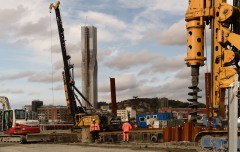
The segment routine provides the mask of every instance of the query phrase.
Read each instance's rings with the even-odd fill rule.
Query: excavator
[[[192,84],[189,88],[193,91],[187,94],[193,97],[187,100],[192,103],[191,107],[193,110],[191,114],[191,120],[196,127],[198,125],[197,121],[200,117],[198,114],[198,98],[200,98],[197,93],[201,91],[198,86],[199,82],[199,68],[204,65],[205,58],[204,55],[204,50],[206,33],[205,27],[209,25],[211,32],[211,72],[206,78],[206,94],[208,102],[207,106],[208,112],[207,114],[209,122],[213,122],[209,130],[203,130],[196,134],[195,140],[204,151],[213,150],[229,151],[234,152],[240,149],[238,132],[237,125],[237,119],[239,116],[239,68],[240,70],[239,62],[240,56],[239,52],[240,48],[240,0],[233,0],[233,5],[228,4],[225,0],[190,0],[185,17],[187,32],[187,56],[185,59],[187,66],[191,68]],[[218,122],[224,119],[227,120],[227,127],[215,127]],[[225,103],[228,102],[228,108],[227,110]]]
[[[0,103],[1,103],[3,107],[3,111],[1,113],[1,130],[3,131],[3,135],[0,136],[0,140],[1,142],[12,141],[18,141],[21,143],[26,143],[28,138],[29,134],[36,133],[40,133],[40,129],[39,122],[38,120],[32,120],[28,119],[28,112],[24,109],[11,109],[11,107],[8,98],[4,96],[0,96]]]
[[[74,142],[78,141],[78,139],[75,134],[66,133],[48,132],[41,132],[39,121],[33,118],[31,118],[29,111],[25,109],[11,109],[11,107],[7,97],[3,96],[0,96],[0,103],[2,103],[3,108],[2,112],[0,109],[0,120],[1,120],[0,124],[1,128],[0,137],[0,143],[3,142],[11,142],[23,144],[37,142],[57,142],[62,141],[68,139],[68,142]],[[57,136],[58,138],[55,137]]]

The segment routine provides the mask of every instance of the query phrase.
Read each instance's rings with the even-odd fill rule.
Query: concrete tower
[[[93,26],[85,26],[81,27],[81,40],[82,60],[82,92],[84,96],[88,99],[93,106],[93,107],[97,108],[98,96],[97,73],[98,75],[97,55],[97,28]],[[87,106],[86,102],[83,100],[82,99],[83,106]]]

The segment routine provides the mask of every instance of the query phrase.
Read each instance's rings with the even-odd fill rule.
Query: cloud
[[[41,92],[31,91],[33,92],[29,92],[28,95],[39,95],[40,93]]]
[[[116,90],[117,92],[121,91],[119,92],[126,90],[130,90],[138,87],[137,81],[135,76],[133,75],[124,75],[120,76],[116,76],[114,77],[115,79]],[[104,83],[99,85],[99,91],[102,92],[110,92],[110,83]]]
[[[151,63],[150,66],[143,68],[139,73],[139,75],[143,75],[148,74],[158,73],[161,72],[159,73],[171,72],[176,71],[184,67],[185,66],[184,61],[182,56],[172,57],[174,58],[169,58],[161,56],[157,58],[159,59],[158,60],[150,62]]]
[[[117,33],[111,32],[111,29],[109,28],[104,28],[100,29],[99,27],[98,32],[98,40],[101,41],[105,42],[114,41],[118,40],[121,36],[117,35]]]
[[[123,37],[124,38],[130,40],[134,42],[135,41],[139,41],[143,39],[144,37],[144,35],[145,31],[144,33],[145,29],[143,28],[139,31],[135,30],[137,29],[133,30],[129,30],[128,32],[124,32]]]
[[[61,71],[57,71],[57,73],[55,70],[53,74],[49,72],[45,71],[40,71],[42,72],[38,72],[28,78],[28,81],[33,82],[44,82],[42,83],[56,82],[63,81]]]
[[[6,80],[12,80],[21,79],[27,77],[32,76],[34,73],[30,71],[26,71],[22,72],[8,74],[5,74],[1,76],[0,77],[1,81]]]
[[[49,90],[53,90],[58,91],[58,90],[63,91],[64,89],[64,87],[62,83],[61,85],[57,85],[52,87],[53,88],[49,88]]]
[[[14,8],[10,8],[0,9],[0,18],[1,22],[0,29],[1,27],[0,37],[4,37],[14,35],[14,30],[10,30],[13,29],[17,29],[17,25],[21,19],[23,17],[27,14],[27,10],[24,6],[20,5],[18,7]]]
[[[187,67],[184,67],[176,73],[175,78],[182,79],[187,79],[185,78],[190,79],[191,73],[191,68],[186,66]]]
[[[70,64],[74,65],[74,68],[81,68],[81,64],[82,58],[80,51],[76,53],[71,53],[70,55],[69,53],[67,54],[71,56],[71,57],[69,61],[70,61]],[[55,63],[54,61],[54,68],[58,70],[61,69],[63,70],[64,66],[64,65],[63,61],[62,56],[57,56],[59,57]]]
[[[120,77],[116,76],[116,88],[119,92],[120,91],[128,89],[133,89],[139,86],[137,84],[136,77],[133,75],[128,75]]]
[[[46,71],[36,72],[28,77],[28,81],[31,82],[36,82],[45,83],[54,82],[52,83],[59,82],[63,82],[62,71],[63,73],[63,67],[61,71],[61,69],[54,70],[54,68],[52,72],[50,71]],[[75,80],[80,78],[81,76],[81,70],[79,68],[75,68],[74,73]]]
[[[52,44],[51,48],[51,52],[54,53],[61,54],[61,50],[60,41],[59,44]],[[47,50],[43,50],[45,51],[49,51],[48,48]]]
[[[22,5],[18,5],[17,7],[13,8],[3,8],[3,6],[1,10],[0,8],[0,18],[1,22],[8,24],[9,25],[7,26],[12,25],[17,22],[20,21],[21,18],[25,15],[26,15],[27,11],[28,11],[27,8]],[[3,26],[4,27],[2,23],[1,26]],[[5,27],[7,27],[6,25]]]
[[[128,25],[123,21],[112,15],[99,12],[92,11],[89,11],[85,12],[80,12],[79,15],[84,21],[87,16],[87,21],[89,25],[93,25],[97,27],[98,37],[98,41],[102,41],[105,42],[110,41],[114,41],[118,40],[122,38],[122,33],[124,33],[123,31],[127,29]],[[123,32],[118,32],[121,31]]]
[[[105,61],[103,60],[113,55],[114,54],[114,50],[111,48],[107,48],[102,51],[101,50],[97,52],[98,54],[97,53],[97,58],[98,62]]]
[[[125,37],[133,41],[143,40],[141,39],[152,37],[158,37],[159,34],[165,43],[164,38],[165,37],[170,33],[172,32],[171,29],[167,29],[172,25],[172,21],[174,23],[176,19],[183,19],[184,17],[185,11],[186,13],[188,3],[187,2],[183,2],[176,4],[176,2],[172,0],[170,0],[167,2],[163,2],[156,0],[146,1],[142,1],[130,2],[123,0],[119,0],[121,1],[117,1],[124,7],[130,8],[137,11],[141,9],[143,11],[139,11],[134,17],[130,26],[129,31],[125,33],[127,35],[123,37]],[[161,32],[163,31],[167,31],[168,32]],[[185,27],[184,25],[183,30]],[[176,34],[172,34],[175,35],[176,37]]]
[[[110,27],[114,29],[123,29],[127,28],[127,25],[123,22],[115,17],[111,15],[98,12],[90,11],[86,11],[88,12],[83,12],[79,13],[79,16],[85,19],[86,15],[89,22],[94,22],[95,24],[95,22],[103,26]]]
[[[110,60],[105,62],[104,65],[110,68],[114,68],[120,70],[128,69],[129,68],[135,66],[141,65],[145,65],[147,63],[155,60],[158,59],[159,55],[153,54],[146,50],[142,50],[142,51],[135,53],[137,52],[128,52],[120,53],[116,56],[111,58],[113,59]]]
[[[155,77],[151,78],[150,81],[151,83],[155,83],[159,82],[159,78]]]
[[[181,3],[176,3],[176,1],[172,0],[168,0],[168,2],[165,2],[157,0],[152,0],[148,1],[144,0],[132,1],[122,0],[118,0],[118,3],[122,5],[122,7],[134,9],[144,8],[150,10],[161,10],[168,11],[174,13],[178,12],[182,12],[186,11],[187,5],[188,3],[184,1],[181,1]]]
[[[180,22],[175,23],[172,25],[165,31],[161,33],[157,36],[158,41],[162,44],[169,45],[186,45],[187,37],[187,31],[185,27],[186,27],[186,22],[183,20],[178,21]]]
[[[12,89],[0,89],[0,93],[3,94],[7,94],[5,93],[10,94],[20,94],[24,93],[24,91],[20,89],[14,89],[16,88]]]
[[[49,17],[42,17],[44,18],[39,18],[37,22],[36,23],[30,22],[26,22],[24,25],[20,26],[19,31],[18,29],[17,35],[21,37],[27,37],[32,36],[33,39],[36,39],[36,35],[37,36],[46,37],[44,36],[49,35],[49,24],[45,24],[48,23],[49,23]],[[38,40],[39,38],[39,37],[37,38]]]
[[[125,9],[125,7],[133,9],[134,8],[140,8],[147,7],[149,4],[149,2],[144,1],[146,0],[131,1],[121,0],[117,0],[118,3],[122,5],[122,7],[124,7]]]

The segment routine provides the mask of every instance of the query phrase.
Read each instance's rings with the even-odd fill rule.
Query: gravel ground
[[[126,144],[79,144],[81,143],[70,144],[21,144],[7,143],[3,143],[1,144],[0,145],[0,152],[138,152],[142,152],[140,151],[147,152],[192,152],[196,151],[196,150],[189,148],[183,148],[185,147],[179,148],[174,147],[172,148],[168,148],[157,145],[146,145]]]

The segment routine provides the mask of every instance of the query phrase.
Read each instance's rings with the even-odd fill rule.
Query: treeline
[[[134,97],[136,98],[126,100],[119,102],[117,102],[117,105],[118,109],[124,109],[127,107],[131,107],[135,109],[139,112],[157,112],[159,108],[169,107],[176,108],[190,108],[188,107],[192,104],[189,102],[183,102],[178,100],[174,100],[166,98],[140,98]],[[109,104],[105,102],[99,102],[98,105],[99,107],[109,105],[111,109],[112,104],[110,102]],[[205,108],[206,106],[205,104],[201,103],[199,103],[198,107],[201,108]]]

